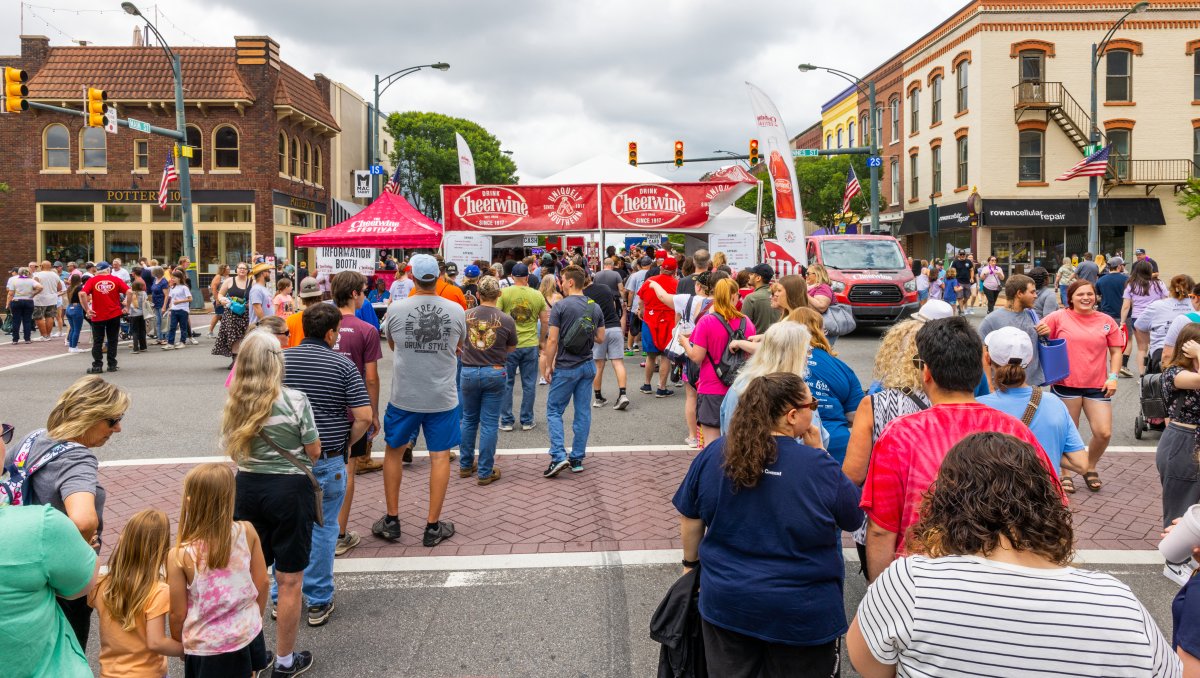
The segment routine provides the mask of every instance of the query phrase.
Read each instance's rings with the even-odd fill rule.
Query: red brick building
[[[898,229],[903,218],[903,200],[904,186],[903,179],[904,161],[902,157],[904,132],[902,111],[903,99],[902,89],[903,73],[901,54],[897,54],[866,76],[864,82],[874,82],[876,86],[876,126],[878,130],[880,154],[883,162],[879,175],[881,193],[886,199],[886,205],[880,207],[881,230]],[[858,96],[858,109],[860,138],[853,141],[861,146],[868,146],[867,139],[862,135],[870,129],[868,125],[869,98],[861,92]],[[864,182],[868,177],[859,177]]]
[[[279,45],[268,36],[236,37],[234,47],[176,47],[181,60],[189,146],[195,149],[190,165],[199,275],[203,285],[219,265],[246,261],[256,252],[294,258],[293,236],[326,226],[328,215],[330,141],[340,130],[328,107],[330,82],[322,74],[309,78],[279,59]],[[163,262],[176,260],[184,250],[178,184],[173,184],[169,203],[164,210],[157,205],[157,190],[173,140],[124,128],[114,136],[99,128],[85,128],[81,117],[32,109],[24,113],[0,116],[1,182],[8,182],[11,192],[0,196],[0,264],[3,268],[37,259],[95,261],[146,256]],[[132,118],[163,128],[175,129],[174,90],[169,62],[160,47],[52,47],[44,36],[22,36],[22,55],[0,58],[0,65],[24,68],[29,74],[29,100],[81,109],[84,87],[103,88],[121,118]]]

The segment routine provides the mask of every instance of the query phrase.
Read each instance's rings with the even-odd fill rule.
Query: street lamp
[[[1098,113],[1097,73],[1100,57],[1116,32],[1130,15],[1146,11],[1150,7],[1150,2],[1142,1],[1136,3],[1117,20],[1098,44],[1094,42],[1091,47],[1091,117],[1090,144],[1094,147],[1100,140],[1097,117]],[[1092,175],[1089,179],[1088,250],[1094,254],[1099,254],[1098,211],[1098,198],[1099,178]]]
[[[838,76],[850,82],[855,86],[858,91],[867,94],[868,98],[869,111],[868,118],[870,122],[868,134],[870,157],[874,158],[879,156],[879,144],[878,135],[882,121],[877,119],[876,108],[876,92],[874,79],[868,83],[853,75],[837,69],[804,63],[797,66],[800,72],[808,72],[816,70],[822,70]],[[881,227],[879,219],[879,166],[872,161],[869,164],[871,192],[871,227],[873,231],[878,231]]]
[[[451,66],[443,61],[430,64],[407,67],[382,78],[375,74],[373,112],[369,115],[370,119],[368,129],[369,164],[374,165],[378,155],[379,136],[377,126],[380,96],[393,84],[401,78],[426,68],[430,68],[441,71],[447,71]],[[372,192],[372,198],[377,196],[376,190],[377,184],[374,174],[371,174]]]
[[[726,150],[718,150],[720,149],[712,151],[712,153],[725,155],[744,162],[744,156],[734,152]],[[749,168],[750,166],[748,162],[746,162],[746,167]]]
[[[194,227],[192,215],[192,203],[189,166],[189,159],[182,152],[177,155],[176,166],[179,179],[181,200],[180,200],[183,237],[183,254],[188,258],[189,266],[186,272],[192,290],[199,290],[197,272],[192,269],[191,264],[198,264]],[[180,59],[178,54],[173,52],[155,25],[131,2],[124,2],[120,4],[125,13],[141,18],[157,38],[171,65],[174,84],[176,126],[180,147],[186,143],[186,127]],[[192,307],[197,308],[203,307],[202,295],[193,295]]]

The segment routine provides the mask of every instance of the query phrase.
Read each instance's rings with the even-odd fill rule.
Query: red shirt
[[[1087,314],[1082,314],[1070,309],[1061,309],[1048,315],[1044,319],[1051,332],[1050,337],[1054,339],[1065,338],[1070,370],[1068,376],[1060,383],[1064,386],[1075,388],[1103,388],[1110,365],[1108,349],[1122,346],[1122,337],[1119,323],[1107,314],[1097,311]]]
[[[121,316],[123,312],[122,296],[130,289],[121,279],[108,273],[92,276],[83,286],[81,291],[91,296],[91,308],[94,314],[91,320],[98,322],[102,322]]]
[[[674,295],[677,291],[678,280],[673,276],[665,274],[660,274],[649,279],[638,288],[638,296],[642,299],[645,309],[643,313],[643,321],[650,330],[655,346],[661,350],[665,349],[669,345],[675,322],[675,314],[674,307],[663,304],[648,282],[657,282],[666,293]]]
[[[875,524],[898,535],[895,554],[897,558],[905,556],[905,536],[910,526],[917,522],[923,495],[936,477],[941,463],[949,449],[969,434],[988,431],[1010,434],[1034,446],[1047,472],[1058,486],[1057,476],[1045,452],[1028,428],[1018,419],[979,403],[939,405],[895,419],[886,426],[874,445],[860,505]]]

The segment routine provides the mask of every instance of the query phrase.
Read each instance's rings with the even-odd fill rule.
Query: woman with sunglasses
[[[708,671],[717,676],[835,675],[839,657],[839,639],[847,630],[843,596],[844,569],[840,549],[841,530],[854,531],[864,519],[858,507],[859,492],[829,455],[819,448],[819,433],[811,422],[817,405],[801,375],[779,372],[753,379],[742,394],[727,435],[714,441],[695,457],[672,502],[680,513],[685,572],[700,566],[699,606]]]
[[[4,465],[12,464],[18,455],[25,455],[26,465],[42,464],[36,472],[28,476],[30,496],[22,498],[21,504],[49,505],[65,514],[98,554],[100,548],[106,492],[99,482],[97,457],[94,450],[106,444],[113,434],[121,431],[121,421],[130,404],[129,394],[98,376],[88,376],[78,380],[63,393],[49,415],[45,429],[39,429],[29,434],[19,443],[9,446]],[[74,632],[81,648],[86,649],[90,626],[91,610],[85,598],[70,600],[59,598],[58,602]]]

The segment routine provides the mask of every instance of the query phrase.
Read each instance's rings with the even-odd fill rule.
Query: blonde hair
[[[801,307],[791,311],[787,317],[788,321],[802,324],[807,327],[811,335],[811,345],[816,348],[821,348],[832,356],[838,355],[829,343],[823,331],[823,318],[821,314],[809,307]]]
[[[716,270],[719,266],[728,265],[726,254],[721,251],[713,253],[711,260],[711,270]]]
[[[921,373],[912,362],[911,357],[917,354],[916,343],[916,333],[923,325],[922,321],[910,319],[893,326],[884,335],[875,358],[873,373],[874,378],[880,381],[882,387],[900,389],[907,388],[918,393],[923,392],[923,381]]]
[[[277,339],[267,331],[251,331],[243,339],[236,363],[232,380],[222,414],[222,444],[227,454],[236,461],[241,461],[249,454],[253,441],[268,419],[273,403],[280,395],[284,369],[282,350]]]
[[[815,263],[808,266],[808,273],[815,275],[817,279],[817,284],[832,284],[826,268],[821,264]]]
[[[746,317],[735,307],[739,297],[738,286],[732,279],[724,278],[716,283],[712,291],[713,304],[711,310],[727,320]]]
[[[746,363],[731,388],[740,394],[750,382],[756,378],[777,372],[787,372],[803,377],[807,372],[809,354],[812,336],[807,327],[801,323],[791,322],[780,322],[774,324],[765,332],[756,352]]]
[[[558,293],[557,290],[555,278],[549,274],[542,278],[542,279],[538,289],[548,304],[553,296]]]
[[[123,528],[117,545],[108,561],[108,572],[98,578],[98,594],[104,603],[107,614],[126,631],[134,630],[162,579],[162,574],[170,544],[170,521],[162,510],[146,509],[132,516]]]
[[[98,422],[107,419],[114,419],[123,415],[129,407],[130,397],[125,391],[95,375],[81,377],[62,393],[48,417],[46,426],[50,438],[61,441],[76,439],[86,434],[89,428]]]
[[[184,495],[181,507],[177,545],[180,550],[189,545],[198,547],[196,557],[203,561],[194,563],[196,568],[221,569],[228,566],[232,545],[236,483],[233,471],[227,464],[208,463],[195,466],[184,478]]]

